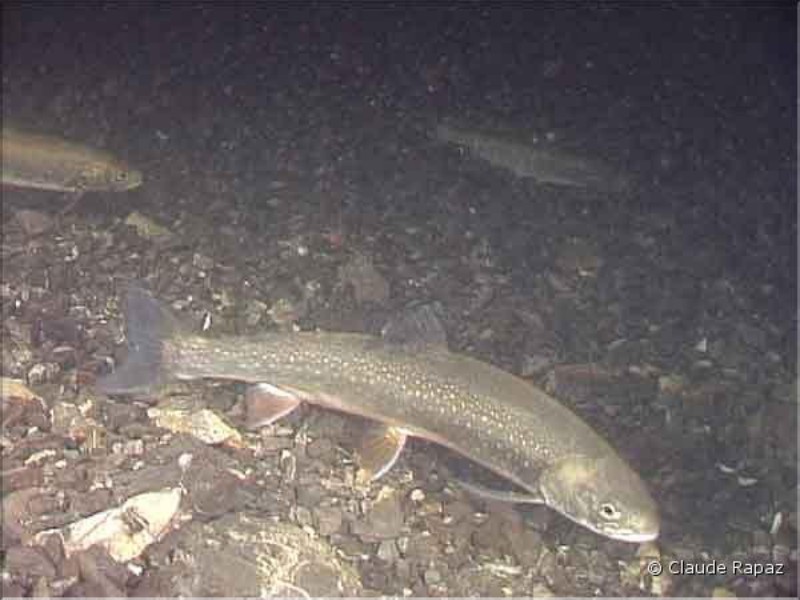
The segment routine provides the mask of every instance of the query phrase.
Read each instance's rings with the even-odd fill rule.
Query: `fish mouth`
[[[634,543],[644,543],[656,540],[659,535],[659,530],[654,531],[636,532],[631,532],[620,534],[619,533],[608,536],[616,540]]]
[[[649,522],[638,528],[610,529],[597,528],[596,532],[615,540],[633,543],[643,543],[656,540],[659,536],[660,532],[660,528],[658,522],[650,523]]]

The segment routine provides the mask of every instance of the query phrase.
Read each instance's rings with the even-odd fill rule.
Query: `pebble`
[[[290,299],[281,297],[277,299],[267,311],[267,313],[274,323],[278,325],[286,325],[294,322],[300,317],[301,311],[299,307]]]
[[[12,546],[5,551],[4,564],[4,569],[12,572],[23,573],[27,576],[32,577],[44,577],[51,578],[55,576],[56,572],[55,567],[43,551],[37,548],[21,546]]]
[[[416,488],[412,490],[409,496],[410,499],[415,502],[420,502],[425,499],[425,495],[424,491],[420,488]]]
[[[26,235],[31,236],[41,235],[54,227],[54,220],[48,214],[41,211],[25,209],[16,210],[14,215],[19,225]]]
[[[764,350],[768,344],[768,340],[766,332],[759,328],[746,323],[741,323],[736,326],[736,332],[742,343],[755,350]]]
[[[307,526],[313,524],[313,517],[311,511],[307,508],[303,506],[297,506],[295,510],[295,518],[298,524],[302,526]]]
[[[112,446],[112,453],[116,454],[120,454],[128,456],[139,456],[143,455],[145,450],[144,441],[140,439],[135,439],[131,440],[127,440],[123,442],[115,442]]]
[[[441,582],[442,578],[438,570],[430,568],[426,570],[423,575],[425,583],[428,585],[435,585]]]
[[[350,261],[338,268],[338,278],[341,285],[352,286],[356,302],[360,304],[369,302],[377,304],[383,304],[388,300],[390,293],[389,283],[374,266],[371,258],[361,254],[353,256]]]
[[[327,438],[317,438],[307,445],[307,453],[310,458],[320,458],[333,455],[335,451],[333,443]]]
[[[327,536],[337,532],[341,527],[343,521],[343,517],[341,509],[333,506],[327,507],[317,507],[313,509],[313,513],[316,522],[318,533],[322,536]]]
[[[555,597],[555,593],[548,587],[543,583],[534,583],[532,591],[531,596],[537,598],[548,598]]]
[[[200,269],[205,270],[211,270],[214,266],[214,260],[208,256],[198,253],[194,253],[192,258],[192,262],[194,266]]]
[[[512,552],[521,566],[528,568],[533,568],[537,563],[540,555],[543,542],[541,535],[537,531],[523,527],[517,530],[515,535],[509,536]]]
[[[0,486],[5,494],[9,493],[16,490],[29,488],[42,485],[45,479],[44,473],[42,468],[38,466],[22,466],[14,468],[6,468],[0,474]]]
[[[540,354],[524,356],[520,368],[520,375],[525,378],[541,375],[551,367],[552,361],[550,357]]]
[[[384,540],[378,545],[377,557],[381,560],[392,565],[399,557],[399,552],[395,540]]]
[[[245,319],[247,326],[254,327],[259,324],[261,320],[269,308],[267,304],[259,300],[253,300],[247,304],[245,311]]]
[[[301,481],[297,488],[297,504],[309,507],[318,507],[321,502],[326,496],[326,492],[324,488],[318,484],[305,481]]]
[[[36,385],[52,381],[61,369],[60,365],[57,363],[37,363],[28,371],[27,376],[28,383],[31,385]]]
[[[392,494],[375,503],[362,520],[356,521],[352,524],[352,532],[364,542],[375,542],[398,537],[402,529],[404,518],[401,504],[396,494]]]

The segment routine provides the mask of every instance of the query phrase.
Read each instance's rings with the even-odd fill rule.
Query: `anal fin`
[[[398,428],[377,423],[372,423],[362,435],[360,447],[357,452],[359,467],[357,478],[361,483],[377,479],[383,475],[394,465],[404,446],[408,435]]]
[[[254,429],[268,425],[287,415],[300,405],[302,400],[295,395],[280,388],[264,383],[248,386],[245,395],[245,411],[246,425],[248,429]]]

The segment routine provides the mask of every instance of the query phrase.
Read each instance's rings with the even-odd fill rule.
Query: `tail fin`
[[[163,341],[176,333],[179,328],[175,317],[166,309],[145,289],[134,285],[127,289],[125,309],[129,356],[122,366],[109,375],[97,381],[96,388],[107,394],[131,394],[144,393],[158,387],[163,383],[164,377],[162,361]]]

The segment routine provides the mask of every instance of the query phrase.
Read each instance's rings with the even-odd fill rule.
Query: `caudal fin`
[[[126,361],[111,374],[98,380],[95,387],[107,394],[134,394],[147,392],[163,383],[163,342],[177,331],[177,323],[173,315],[167,310],[146,290],[134,285],[128,288],[125,303],[126,324],[129,353]]]

